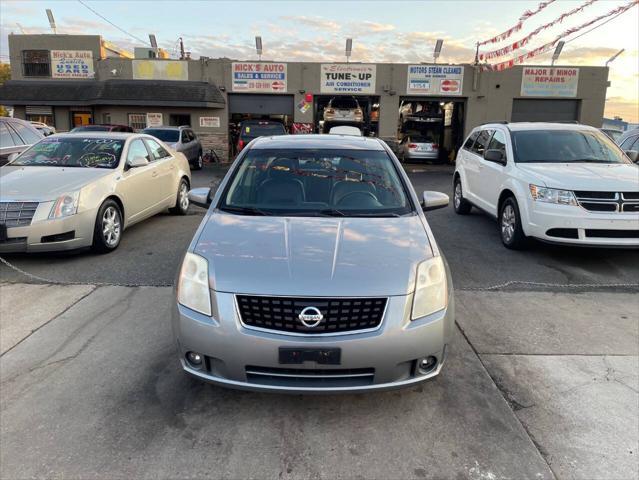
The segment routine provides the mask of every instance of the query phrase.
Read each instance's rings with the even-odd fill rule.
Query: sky
[[[439,63],[473,62],[476,44],[515,25],[524,11],[535,9],[541,0],[498,0],[352,1],[346,0],[298,1],[186,1],[82,0],[89,6],[118,27],[112,26],[77,0],[0,0],[0,61],[9,61],[7,37],[11,33],[51,33],[44,9],[52,8],[59,33],[78,34],[98,34],[117,45],[130,50],[148,40],[149,32],[156,35],[160,46],[177,55],[177,38],[182,37],[193,58],[203,55],[213,58],[226,57],[242,60],[256,60],[254,37],[261,34],[264,48],[263,60],[294,61],[343,61],[345,38],[353,38],[352,62],[431,62],[435,39],[445,39]],[[621,48],[626,50],[610,66],[610,86],[607,92],[606,117],[619,116],[630,122],[639,122],[639,6],[635,6],[624,14],[572,41],[577,35],[608,20],[604,18],[596,24],[568,37],[558,65],[602,65]],[[526,47],[532,49],[548,42],[567,29],[587,22],[633,0],[597,0],[582,11],[565,19],[562,23],[535,36]],[[524,22],[522,30],[513,34],[509,41],[517,40],[565,12],[584,4],[587,0],[556,0],[540,13]],[[551,52],[531,60],[529,64],[550,65]],[[507,42],[486,46],[486,50],[506,46]],[[492,62],[512,58],[506,55]]]

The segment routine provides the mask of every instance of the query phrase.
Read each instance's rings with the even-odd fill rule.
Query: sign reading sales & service
[[[52,78],[94,78],[94,73],[92,51],[88,50],[79,51],[71,50],[51,50]]]
[[[568,97],[573,98],[577,96],[579,68],[547,67],[524,67],[522,75],[521,92],[521,96],[550,97]]]
[[[242,62],[232,62],[232,73],[233,77],[232,90],[235,92],[253,92],[276,93],[285,93],[287,89],[287,64],[281,63]]]
[[[375,94],[376,69],[376,65],[356,64],[321,64],[321,78],[320,89],[321,93],[336,93]]]
[[[407,94],[420,95],[430,95],[457,96],[462,95],[464,68],[460,66],[434,65],[409,65],[407,75]]]

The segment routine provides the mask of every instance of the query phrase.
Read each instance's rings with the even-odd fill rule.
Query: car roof
[[[300,134],[298,135],[290,135],[268,136],[257,138],[251,147],[253,149],[284,149],[288,148],[293,149],[297,148],[304,149],[342,149],[365,150],[372,150],[383,151],[384,148],[381,142],[375,138],[359,137],[350,135],[328,134]]]
[[[125,140],[131,137],[135,136],[146,137],[151,137],[148,135],[141,135],[137,133],[127,132],[113,132],[91,131],[86,132],[70,133],[59,133],[47,138],[78,138],[82,137],[87,138],[104,138]]]
[[[499,127],[505,127],[512,131],[541,130],[571,130],[580,131],[586,130],[599,131],[596,128],[586,125],[575,123],[547,122],[496,122],[492,123],[487,123],[474,128],[476,130]]]

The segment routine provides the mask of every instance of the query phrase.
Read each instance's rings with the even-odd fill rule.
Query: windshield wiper
[[[340,210],[334,209],[325,209],[317,212],[318,215],[323,216],[348,217],[401,217],[401,215],[397,213],[393,212],[373,212],[367,213],[345,212]]]
[[[322,216],[326,216],[343,217],[347,216],[345,213],[339,210],[335,209],[322,209],[317,212],[318,215]]]
[[[593,158],[585,158],[583,159],[575,159],[567,160],[567,162],[572,163],[614,163],[610,161]]]
[[[272,214],[265,211],[255,207],[245,207],[229,206],[225,206],[220,208],[220,210],[231,213],[235,213],[243,215],[268,216]]]

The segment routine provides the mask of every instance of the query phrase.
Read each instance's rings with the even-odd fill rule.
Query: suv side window
[[[621,149],[625,151],[629,150],[633,150],[631,148],[635,142],[635,141],[639,140],[639,136],[636,137],[632,136],[624,140],[624,141],[620,146]]]
[[[193,131],[191,130],[187,130],[187,133],[189,137],[190,142],[191,141],[193,141],[197,139],[197,137]]]
[[[473,145],[479,134],[479,131],[475,131],[469,136],[464,145],[463,148],[467,150],[471,150]]]
[[[127,157],[127,162],[131,161],[136,157],[141,156],[145,158],[150,162],[151,160],[148,151],[146,147],[141,139],[136,139],[131,142],[128,150]]]
[[[184,143],[189,143],[190,141],[189,137],[188,132],[187,130],[182,130],[181,133],[181,142]]]
[[[24,144],[30,145],[38,142],[42,138],[38,134],[31,130],[26,126],[20,123],[16,122],[11,122],[9,126],[13,128],[18,134],[22,139]]]
[[[15,146],[14,140],[9,131],[8,127],[4,123],[0,123],[0,148],[12,147]]]
[[[496,130],[488,146],[488,149],[493,149],[498,150],[502,152],[506,159],[506,138],[503,132],[499,130]]]
[[[483,157],[484,153],[487,148],[494,130],[482,130],[479,134],[475,143],[472,148],[472,152],[478,155]]]
[[[159,144],[155,141],[150,139],[145,139],[145,141],[149,147],[151,151],[151,161],[155,161],[171,156],[166,149],[165,149]]]

